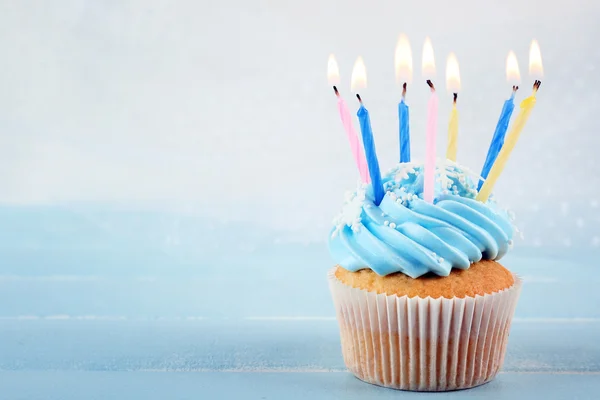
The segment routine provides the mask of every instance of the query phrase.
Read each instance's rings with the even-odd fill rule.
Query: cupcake
[[[423,167],[417,164],[401,163],[382,177],[385,196],[378,206],[374,203],[370,185],[362,185],[354,192],[347,195],[341,214],[335,219],[329,242],[330,253],[337,265],[327,273],[339,324],[343,357],[346,365],[353,374],[365,382],[397,389],[420,391],[442,391],[470,388],[493,380],[502,365],[508,340],[510,325],[521,287],[521,280],[497,262],[512,246],[513,227],[508,213],[490,200],[484,203],[476,200],[477,191],[470,171],[456,164],[447,162],[437,167],[436,175],[436,197],[433,204],[423,201]]]

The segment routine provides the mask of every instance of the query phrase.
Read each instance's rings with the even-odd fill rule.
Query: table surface
[[[1,248],[0,285],[0,398],[15,399],[308,399],[375,399],[424,397],[428,394],[400,392],[360,382],[345,370],[341,355],[338,330],[326,280],[329,261],[324,244],[285,244],[234,255],[205,264],[178,259],[171,253],[151,248],[110,248],[77,246],[75,235],[71,247],[58,240],[54,245],[24,248],[7,245]],[[440,398],[486,397],[495,398],[592,399],[600,388],[600,272],[593,257],[574,251],[567,256],[539,257],[542,252],[512,253],[503,262],[524,279],[524,287],[513,324],[503,371],[492,383],[471,390],[439,394]]]

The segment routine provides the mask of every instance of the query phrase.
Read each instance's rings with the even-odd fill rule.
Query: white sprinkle
[[[387,220],[385,220],[384,223],[385,226],[388,226],[389,225],[389,221]]]
[[[396,224],[392,222],[392,223],[389,224],[389,227],[393,229],[397,228],[396,227]]]
[[[441,257],[438,259],[439,263],[440,263],[444,262],[444,258]]]
[[[385,216],[385,213],[381,213],[381,216]]]

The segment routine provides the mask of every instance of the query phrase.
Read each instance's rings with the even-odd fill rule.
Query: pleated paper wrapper
[[[515,282],[511,287],[495,293],[462,298],[424,298],[379,294],[351,287],[340,282],[336,277],[334,268],[327,273],[340,328],[343,357],[347,368],[360,379],[366,382],[391,388],[416,391],[444,391],[470,388],[490,381],[496,376],[503,363],[512,319],[522,285],[521,279],[514,275]]]

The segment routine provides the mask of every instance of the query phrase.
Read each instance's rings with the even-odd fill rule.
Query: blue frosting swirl
[[[441,276],[448,276],[452,268],[467,269],[471,263],[485,259],[498,260],[512,247],[513,226],[507,212],[498,208],[493,200],[483,203],[474,199],[477,194],[476,185],[470,177],[472,173],[454,163],[449,163],[436,169],[436,197],[433,204],[423,201],[423,168],[419,165],[408,163],[398,164],[383,177],[385,195],[379,206],[374,205],[371,185],[363,185],[355,192],[348,194],[342,212],[334,221],[335,226],[331,233],[329,244],[330,253],[337,264],[350,271],[369,268],[380,275],[401,272],[413,278],[432,272]]]

